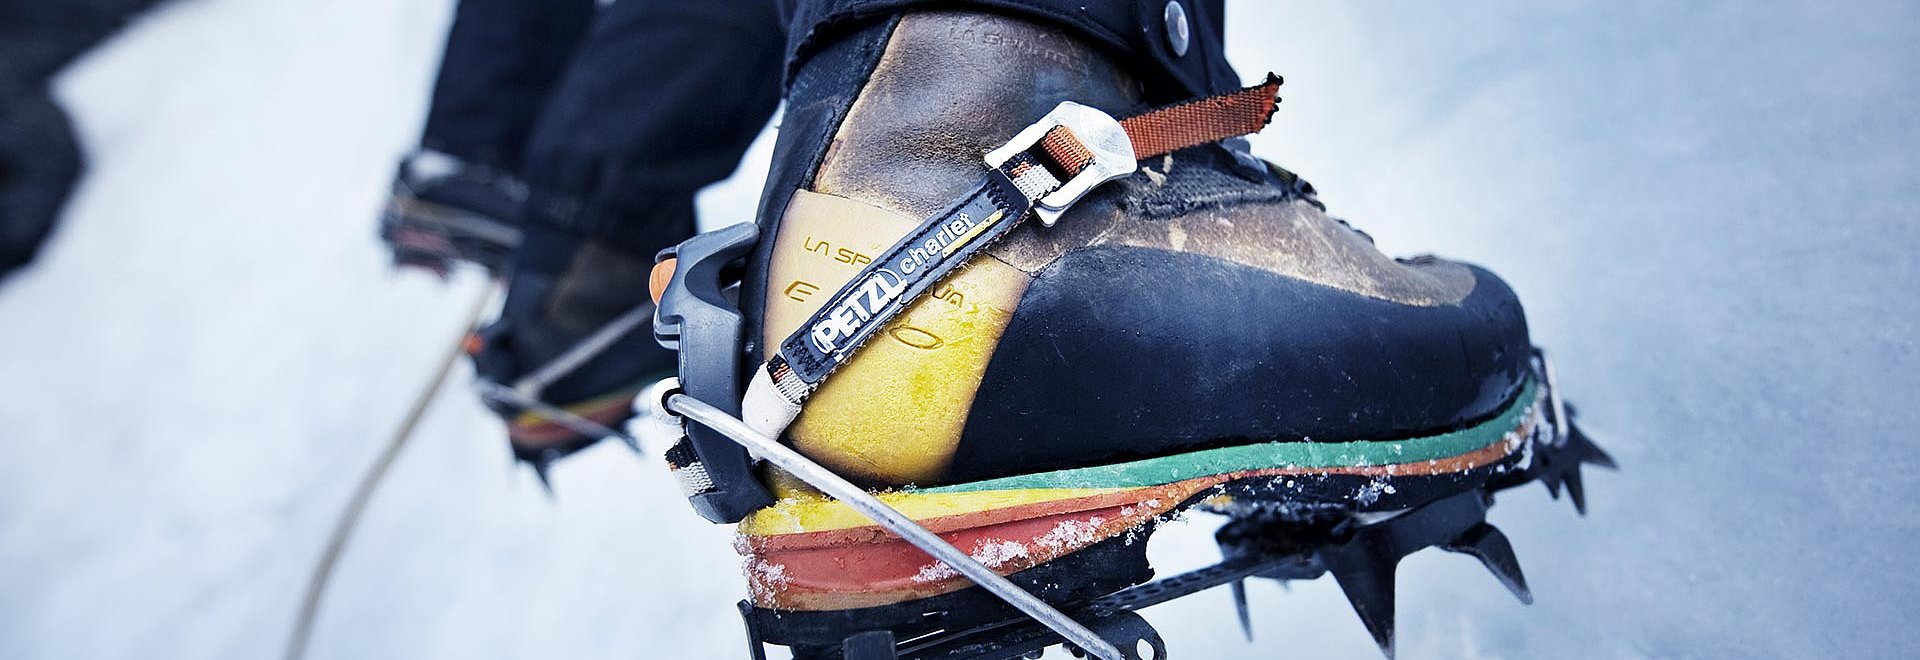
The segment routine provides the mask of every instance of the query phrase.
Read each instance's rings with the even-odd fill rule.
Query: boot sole
[[[1107,557],[1051,582],[1059,596],[1072,600],[1087,591],[1112,590],[1147,578],[1128,566],[1143,566],[1145,541],[1157,522],[1198,504],[1210,507],[1278,506],[1303,511],[1375,512],[1400,510],[1477,487],[1516,464],[1526,439],[1545,416],[1539,389],[1530,382],[1501,413],[1479,424],[1451,432],[1402,440],[1334,443],[1280,442],[1219,448],[1107,466],[1065,470],[924,489],[878,494],[882,499],[1004,576],[1036,571],[1117,542],[1122,549],[1093,554],[1135,553],[1138,559]],[[753,607],[798,616],[880,608],[933,611],[911,603],[968,590],[972,583],[841,503],[823,498],[796,498],[762,509],[741,523],[737,548],[745,557]]]

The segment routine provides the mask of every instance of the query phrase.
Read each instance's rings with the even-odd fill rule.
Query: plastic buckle
[[[743,317],[729,291],[731,282],[723,273],[731,263],[748,255],[758,240],[757,226],[748,222],[697,235],[659,254],[655,261],[677,258],[675,271],[661,298],[653,326],[656,341],[677,351],[679,388],[685,394],[736,416],[740,412]],[[715,430],[689,421],[683,429],[710,487],[690,494],[690,502],[700,515],[716,523],[733,523],[774,500],[754,474],[754,464],[744,449]]]
[[[1055,126],[1065,126],[1094,155],[1093,162],[1058,188],[1034,201],[1034,211],[1044,226],[1051,227],[1069,207],[1099,185],[1134,173],[1138,168],[1138,160],[1130,138],[1117,119],[1096,108],[1072,102],[1062,102],[1038,121],[1024,129],[1005,145],[986,154],[984,158],[989,166],[997,169],[1018,153],[1031,149]]]

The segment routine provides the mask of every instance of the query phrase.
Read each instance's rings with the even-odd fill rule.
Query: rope
[[[325,550],[312,571],[304,598],[284,655],[285,660],[301,660],[305,656],[321,600],[337,562],[374,493],[382,482],[445,382],[464,351],[465,338],[480,319],[494,297],[495,286],[489,285],[477,299],[461,328],[461,333],[441,360],[433,377],[415,398],[413,404],[389,440],[384,451],[363,476],[346,507],[336,522]]]

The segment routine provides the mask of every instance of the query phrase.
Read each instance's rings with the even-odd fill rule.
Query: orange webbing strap
[[[1137,157],[1143,159],[1168,153],[1183,148],[1258,132],[1268,124],[1278,104],[1277,92],[1283,80],[1271,72],[1262,83],[1239,91],[1163,107],[1121,120],[1121,125],[1132,141]]]
[[[1270,72],[1262,83],[1233,92],[1162,107],[1120,120],[1121,125],[1130,138],[1137,158],[1142,160],[1185,148],[1258,132],[1271,120],[1278,103],[1277,92],[1284,80]],[[1036,149],[1043,153],[1069,177],[1084,169],[1094,157],[1064,125],[1050,130]]]
[[[1094,161],[1095,156],[1065,125],[1053,127],[1047,132],[1038,145],[1038,149],[1062,169],[1063,179],[1068,178],[1082,171]]]

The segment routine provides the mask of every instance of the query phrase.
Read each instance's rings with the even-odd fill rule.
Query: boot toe
[[[1130,246],[1099,246],[1068,252],[1037,275],[998,345],[978,392],[948,476],[956,481],[1090,464],[1090,452],[1117,461],[1248,442],[1377,440],[1450,430],[1494,414],[1522,388],[1529,372],[1529,338],[1522,309],[1512,290],[1494,274],[1477,267],[1429,258],[1402,261],[1398,267],[1418,270],[1461,269],[1471,274],[1474,286],[1458,300],[1422,305],[1395,302],[1204,255]]]

